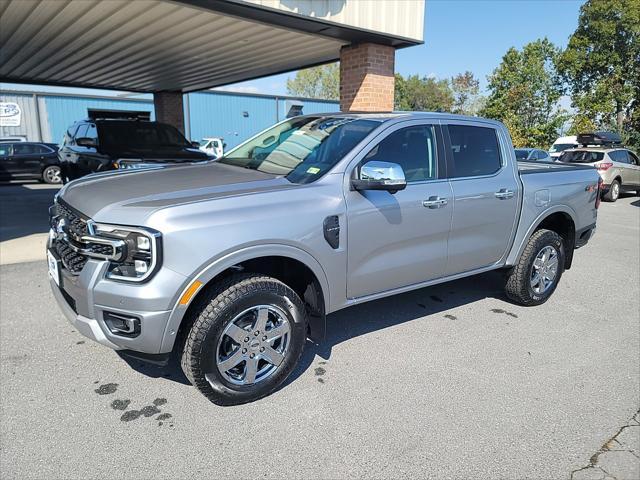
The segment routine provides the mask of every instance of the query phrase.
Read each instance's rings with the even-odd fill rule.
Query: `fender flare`
[[[167,353],[173,349],[178,330],[191,301],[186,305],[180,305],[179,300],[192,283],[197,280],[203,283],[194,297],[216,276],[237,264],[250,260],[262,257],[276,256],[289,258],[300,262],[310,269],[318,281],[323,294],[325,312],[330,304],[330,289],[326,273],[315,257],[302,248],[285,244],[262,244],[241,248],[212,259],[196,274],[189,277],[173,300],[173,306],[164,333],[159,353]]]
[[[568,215],[574,223],[574,227],[576,224],[576,213],[571,207],[564,205],[556,205],[545,210],[539,214],[531,224],[517,248],[513,248],[507,258],[506,265],[511,266],[515,265],[519,260],[526,245],[530,238],[542,222],[551,215],[557,213],[564,213]],[[568,257],[573,255],[573,252],[566,252]]]

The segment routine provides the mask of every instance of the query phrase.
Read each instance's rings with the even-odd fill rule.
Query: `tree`
[[[614,128],[628,139],[638,132],[638,109],[640,102],[640,2],[636,0],[589,0],[581,7],[577,30],[570,37],[568,44],[559,61],[559,70],[571,88],[573,106],[579,111],[576,118],[584,124],[589,123],[598,128]]]
[[[468,70],[451,78],[451,87],[453,94],[453,113],[468,115],[474,115],[480,110],[480,103],[482,99],[479,95],[479,80],[474,77],[473,73]]]
[[[339,99],[339,85],[340,81],[339,64],[335,63],[306,69],[298,71],[294,79],[287,79],[287,90],[290,95],[312,98],[336,100]]]
[[[411,75],[405,79],[402,75],[396,73],[395,80],[395,109],[400,110],[412,111],[416,110],[437,111],[451,111],[453,104],[453,93],[447,80],[437,80],[431,77],[420,77],[417,75]]]
[[[558,102],[563,92],[562,83],[555,66],[559,51],[547,38],[526,44],[521,51],[511,47],[504,56],[500,64],[488,78],[489,82],[488,89],[490,93],[480,115],[500,120],[509,128],[515,146],[546,148],[555,140],[558,131],[566,119],[566,115],[558,106]]]

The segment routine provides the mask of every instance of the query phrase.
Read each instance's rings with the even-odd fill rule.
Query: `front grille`
[[[79,275],[87,261],[87,257],[74,251],[65,240],[55,240],[53,245],[61,260],[65,268],[75,275]]]
[[[69,207],[63,204],[60,200],[56,208],[57,216],[64,218],[66,223],[65,230],[67,234],[70,234],[78,239],[89,234],[89,232],[86,219]]]
[[[70,242],[79,241],[81,237],[89,234],[87,220],[84,216],[67,205],[62,200],[58,200],[58,202],[55,206],[52,218],[50,219],[51,225],[55,233],[59,221],[64,218],[64,223],[62,227],[63,232],[69,237],[69,241],[58,236],[53,240],[52,245],[58,254],[64,267],[72,274],[79,275],[88,260],[86,256],[77,252],[70,246]]]

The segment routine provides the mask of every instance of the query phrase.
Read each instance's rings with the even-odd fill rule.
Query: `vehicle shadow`
[[[632,204],[629,204],[636,207],[640,207],[640,199],[638,200],[636,200],[630,203]]]
[[[502,273],[496,271],[413,291],[362,304],[339,311],[327,317],[327,334],[324,341],[317,343],[307,341],[303,355],[298,365],[287,380],[278,390],[290,384],[312,367],[318,356],[326,362],[330,359],[333,347],[357,337],[429,316],[439,316],[446,320],[444,312],[486,298],[495,298],[506,301],[503,291],[504,278]],[[180,351],[173,351],[165,364],[155,364],[125,352],[116,352],[130,367],[146,376],[153,378],[164,378],[183,384],[190,384],[180,366]]]
[[[54,196],[60,187],[59,185],[47,185],[35,182],[31,183],[0,183],[0,241],[10,240],[28,236],[34,234],[40,234],[49,232],[49,208],[53,203]]]
[[[327,332],[325,340],[317,344],[307,341],[303,355],[297,367],[280,389],[286,387],[309,369],[313,364],[317,356],[326,362],[330,359],[333,347],[351,339],[397,325],[433,316],[442,317],[445,321],[455,319],[446,317],[444,312],[486,298],[494,298],[509,302],[504,293],[504,274],[498,270],[405,293],[366,303],[341,310],[327,317]]]

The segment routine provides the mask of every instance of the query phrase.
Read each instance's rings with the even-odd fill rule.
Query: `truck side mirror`
[[[400,165],[392,162],[374,161],[369,161],[361,166],[356,172],[356,176],[351,183],[353,189],[357,191],[368,190],[382,190],[387,191],[393,194],[401,190],[405,189],[407,185],[403,169]]]

